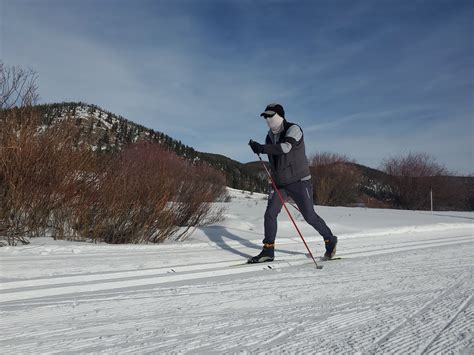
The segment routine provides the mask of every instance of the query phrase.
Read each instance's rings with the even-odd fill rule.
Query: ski
[[[283,261],[273,261],[275,262],[270,262],[254,263],[250,263],[246,262],[230,265],[228,266],[230,267],[249,266],[254,265],[254,266],[258,265],[263,267],[263,269],[273,269],[272,265],[270,264],[272,263],[275,265],[279,264]]]
[[[312,260],[299,259],[295,260],[281,259],[276,260],[258,263],[252,263],[244,262],[231,265],[227,266],[230,267],[251,266],[256,266],[258,265],[262,267],[262,269],[270,269],[270,270],[278,268],[278,266],[285,265],[292,265],[296,266],[308,264],[313,264]]]
[[[334,261],[344,259],[341,257],[335,257],[328,259],[330,258],[320,257],[318,261],[324,262],[327,261]]]

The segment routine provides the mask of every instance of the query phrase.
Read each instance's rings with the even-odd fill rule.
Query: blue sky
[[[411,152],[428,152],[450,169],[462,174],[473,173],[474,53],[473,26],[474,2],[457,0],[329,1],[244,0],[144,1],[73,0],[55,1],[0,0],[0,57],[6,64],[30,67],[39,73],[39,90],[42,102],[81,101],[95,104],[151,128],[164,132],[201,151],[223,154],[242,162],[256,160],[246,143],[250,138],[263,141],[267,129],[264,121],[258,116],[268,102],[280,102],[285,108],[288,120],[300,124],[304,129],[308,155],[325,150],[345,154],[368,166],[379,167],[384,158]]]

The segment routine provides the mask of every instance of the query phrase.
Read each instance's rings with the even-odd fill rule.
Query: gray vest
[[[268,155],[273,177],[277,186],[284,186],[301,180],[311,175],[308,162],[305,151],[304,135],[299,141],[292,140],[287,138],[286,134],[289,128],[296,124],[288,122],[285,119],[283,131],[281,132],[277,142],[273,142],[270,131],[266,138],[266,144],[280,144],[288,141],[292,146],[292,148],[288,153],[279,155]]]

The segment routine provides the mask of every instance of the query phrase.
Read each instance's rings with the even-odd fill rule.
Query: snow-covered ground
[[[261,265],[238,265],[260,251],[263,229],[263,215],[266,204],[265,196],[231,190],[232,200],[227,206],[225,220],[220,224],[197,229],[188,242],[157,245],[100,245],[36,239],[29,246],[0,248],[0,354],[73,352],[124,353],[368,353],[474,353],[473,331],[472,280],[474,248],[474,213],[422,212],[348,208],[315,207],[339,238],[338,253],[342,260],[325,262],[323,270],[317,270],[306,256],[304,247],[283,210],[280,216],[275,263]],[[314,253],[320,256],[323,252],[322,238],[295,213],[300,227]]]

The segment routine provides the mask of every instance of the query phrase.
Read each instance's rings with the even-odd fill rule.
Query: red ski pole
[[[307,244],[305,240],[296,223],[287,207],[283,198],[278,188],[277,187],[275,182],[266,166],[261,157],[259,153],[258,156],[264,168],[272,183],[273,187],[277,194],[278,195],[283,207],[284,207],[294,226],[302,240],[308,252],[315,264],[317,269],[322,269],[323,267],[322,265],[318,265]]]

